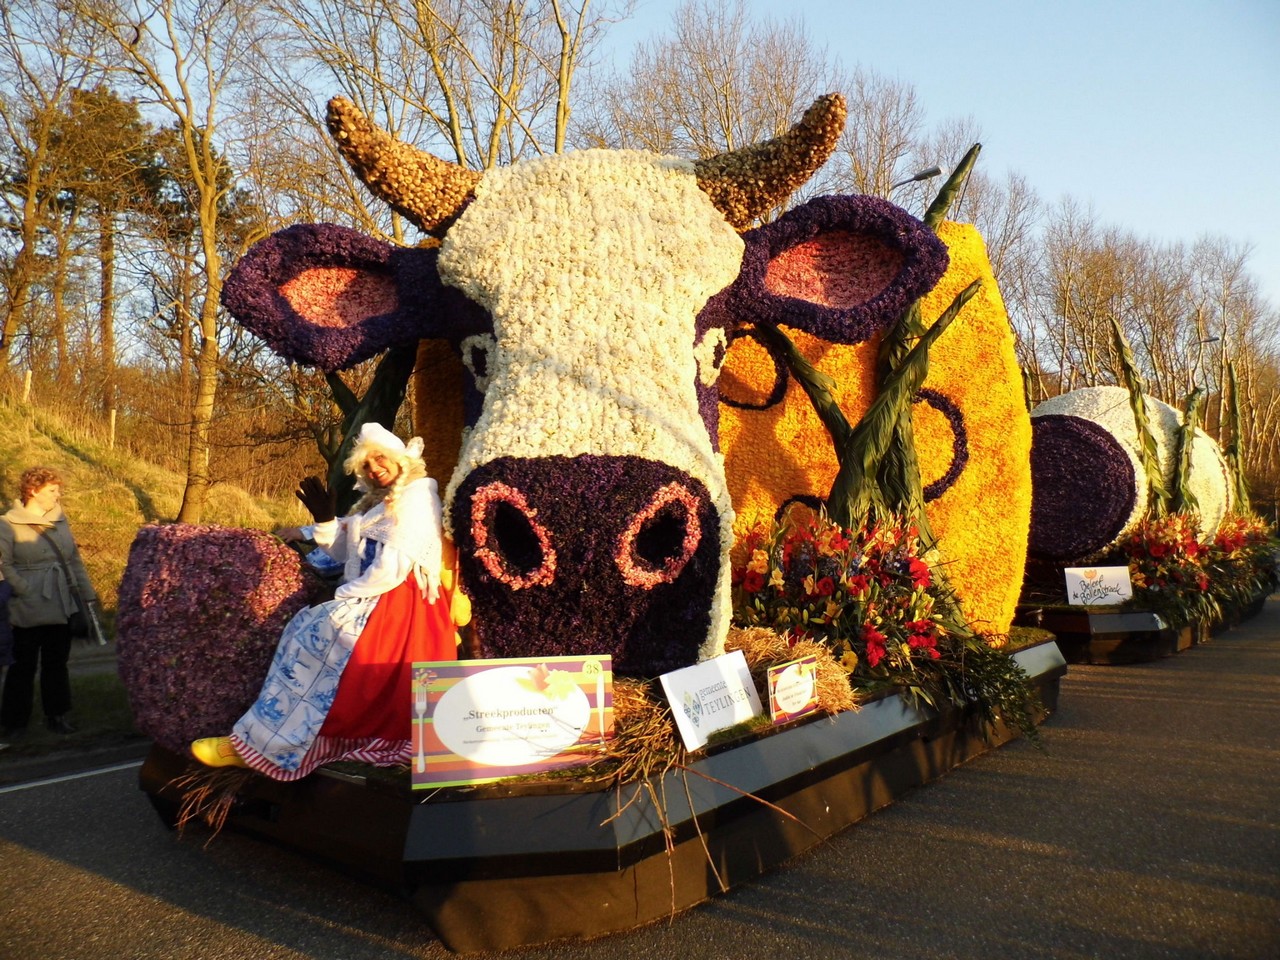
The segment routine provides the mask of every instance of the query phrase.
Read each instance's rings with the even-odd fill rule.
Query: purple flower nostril
[[[658,490],[646,506],[637,513],[619,538],[615,561],[624,581],[629,585],[648,589],[675,580],[693,555],[702,537],[701,524],[698,516],[699,502],[695,495],[679,483],[669,483]]]
[[[537,511],[530,508],[524,495],[518,490],[500,481],[493,481],[477,489],[471,500],[471,533],[477,557],[491,576],[515,590],[551,584],[555,578],[557,557],[547,530],[537,519]]]

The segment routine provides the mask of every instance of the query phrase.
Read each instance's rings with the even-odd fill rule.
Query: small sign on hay
[[[811,655],[769,667],[766,672],[771,720],[776,725],[785,723],[818,711],[817,672],[817,656]]]
[[[763,710],[742,650],[736,651],[662,675],[660,679],[685,747],[692,751],[704,747],[712,734],[762,714]]]

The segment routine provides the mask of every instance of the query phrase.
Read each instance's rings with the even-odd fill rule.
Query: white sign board
[[[1074,605],[1114,605],[1132,598],[1132,590],[1128,566],[1123,566],[1069,567],[1064,569],[1068,599],[1068,603]]]
[[[677,724],[677,728],[687,749],[696,750],[706,745],[711,734],[762,714],[762,706],[743,654],[740,650],[662,675],[660,679]]]

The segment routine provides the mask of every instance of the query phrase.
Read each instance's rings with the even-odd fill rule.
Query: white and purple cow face
[[[401,202],[395,206],[443,235],[439,249],[393,247],[338,226],[310,225],[287,228],[255,247],[229,276],[223,300],[233,314],[288,358],[332,370],[366,359],[393,343],[426,336],[453,340],[473,375],[473,399],[457,468],[446,489],[445,510],[484,653],[491,656],[547,656],[571,653],[610,654],[619,675],[653,676],[719,652],[730,621],[729,553],[733,515],[716,440],[716,380],[731,329],[775,315],[785,296],[765,287],[768,262],[780,253],[767,230],[738,235],[741,207],[728,214],[706,183],[706,164],[635,152],[589,150],[522,163],[467,180],[464,202],[429,217]],[[879,330],[919,294],[918,252],[936,256],[937,238],[896,208],[876,200],[891,226],[876,237],[902,251],[909,283],[890,281],[855,309],[796,303],[792,314],[865,337],[867,316],[883,317]],[[861,229],[841,220],[840,198],[824,198],[816,229],[832,235]],[[813,243],[816,236],[789,231],[787,244]],[[385,195],[388,177],[364,177]]]

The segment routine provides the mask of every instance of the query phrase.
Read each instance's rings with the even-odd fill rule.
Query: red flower
[[[911,648],[916,649],[933,649],[936,645],[936,641],[934,637],[930,635],[915,633],[911,633],[908,637],[908,643]]]
[[[868,665],[874,668],[880,663],[885,654],[885,635],[869,623],[864,625],[862,632],[862,638],[867,646],[866,658]]]
[[[749,570],[744,574],[742,584],[744,590],[749,593],[756,593],[764,587],[765,583],[765,578],[763,574],[758,572]]]
[[[923,589],[928,588],[931,584],[931,576],[928,564],[917,558],[912,558],[909,563],[909,570],[914,587]]]
[[[835,586],[833,579],[830,577],[823,577],[817,581],[815,588],[816,596],[830,596],[834,592]]]

